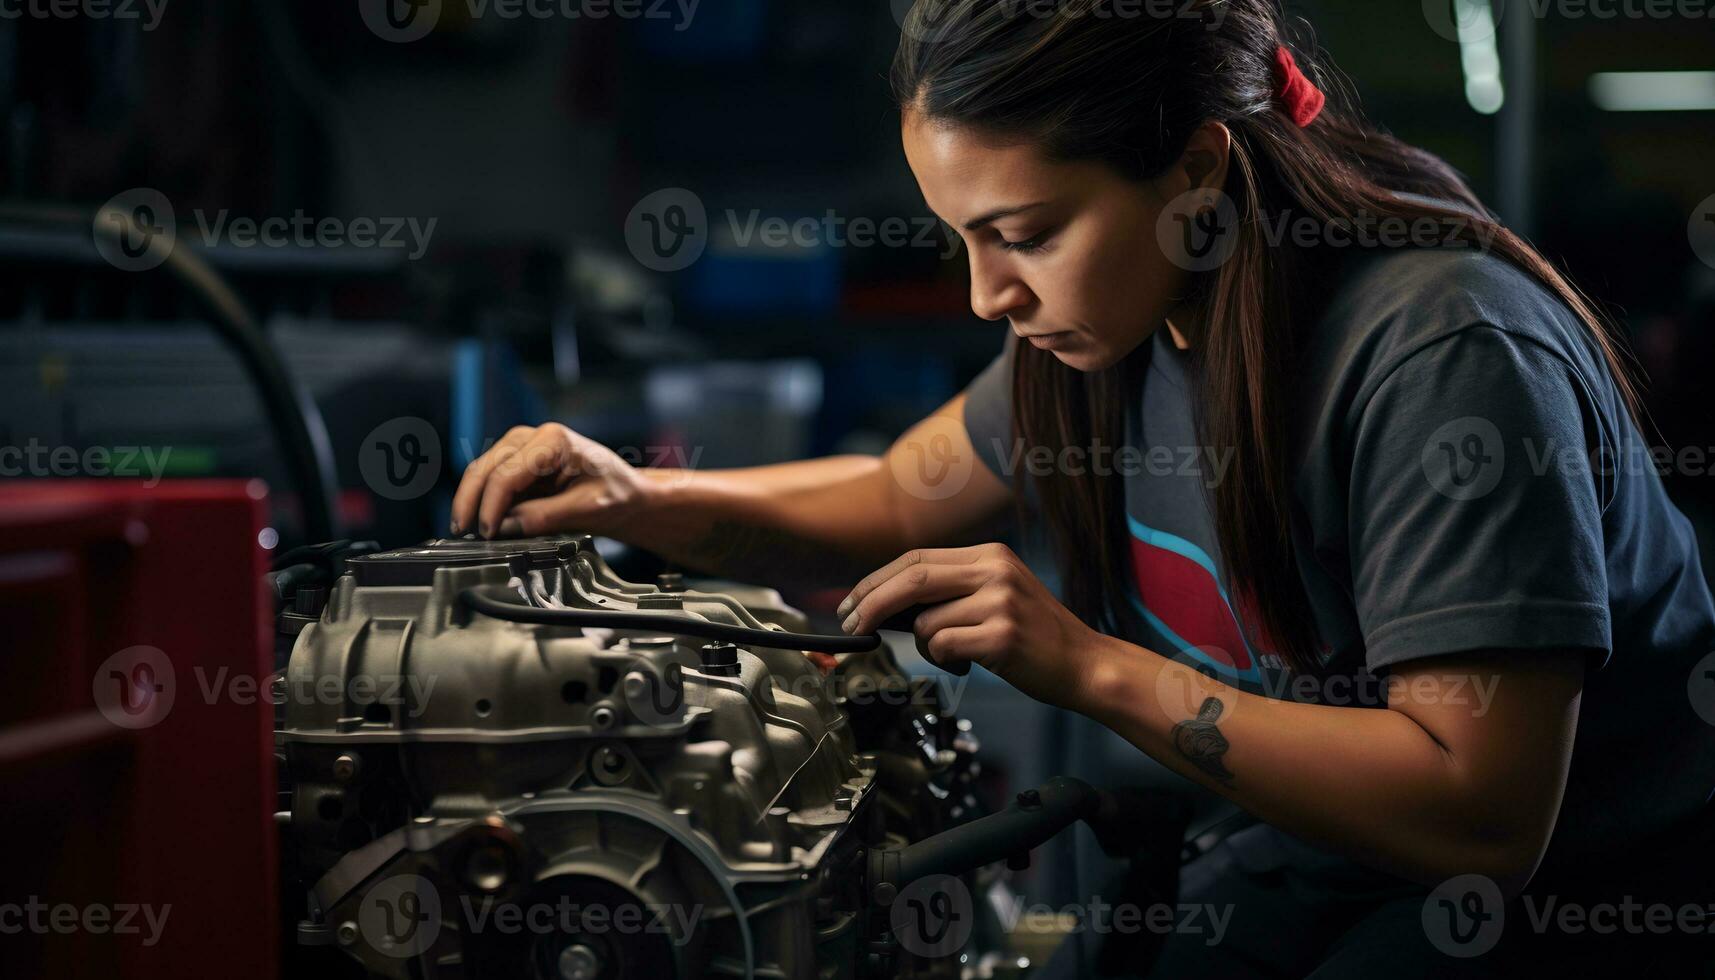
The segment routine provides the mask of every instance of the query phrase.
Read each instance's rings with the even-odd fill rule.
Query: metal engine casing
[[[806,621],[770,589],[694,592],[669,576],[650,586],[615,577],[586,535],[505,542],[436,541],[414,549],[348,558],[319,615],[299,613],[299,631],[276,699],[284,704],[277,738],[288,790],[287,873],[310,892],[297,943],[338,949],[372,976],[572,978],[744,976],[837,978],[864,974],[957,975],[957,968],[888,950],[885,922],[872,922],[862,885],[864,852],[934,834],[968,787],[971,749],[931,680],[906,680],[886,648],[844,656],[830,674],[799,650],[730,646],[704,653],[705,641],[661,631],[526,624],[481,616],[459,602],[464,589],[501,586],[534,606],[661,613],[738,626],[806,632]],[[522,928],[505,925],[512,906],[522,914]]]

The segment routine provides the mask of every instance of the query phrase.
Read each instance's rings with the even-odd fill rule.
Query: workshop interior
[[[1091,719],[1030,699],[984,670],[944,672],[901,630],[844,636],[834,609],[849,588],[797,588],[715,577],[599,534],[455,535],[452,500],[464,470],[516,427],[558,422],[640,466],[705,472],[840,455],[876,455],[967,385],[1000,352],[1006,326],[973,315],[966,248],[928,208],[905,158],[887,80],[908,0],[0,0],[0,618],[7,697],[0,704],[0,808],[15,847],[0,865],[0,972],[19,977],[1023,978],[1039,974],[1107,883],[1170,898],[1180,866],[1255,818],[1170,771]],[[1715,3],[1294,0],[1354,97],[1392,132],[1452,163],[1486,204],[1602,304],[1648,377],[1643,401],[1665,447],[1661,478],[1715,566],[1715,167]],[[1110,936],[1092,977],[1148,961],[1153,933]],[[1022,555],[1042,553],[1027,527],[1005,538]]]

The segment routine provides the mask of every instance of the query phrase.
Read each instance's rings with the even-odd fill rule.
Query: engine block
[[[739,976],[830,978],[865,975],[957,976],[957,964],[917,958],[894,947],[863,888],[866,854],[933,835],[969,806],[974,746],[928,679],[907,680],[885,647],[816,660],[791,645],[806,629],[805,618],[768,589],[693,590],[673,574],[644,585],[617,578],[586,535],[502,542],[435,541],[407,550],[344,556],[330,585],[299,584],[281,618],[282,632],[297,633],[277,693],[288,886],[301,895],[294,938],[304,970],[356,966],[372,976],[597,978]],[[707,639],[723,631],[759,642]]]

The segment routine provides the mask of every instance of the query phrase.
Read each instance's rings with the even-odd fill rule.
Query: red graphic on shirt
[[[1131,537],[1133,571],[1139,594],[1145,608],[1189,647],[1241,674],[1253,672],[1255,665],[1239,623],[1207,567],[1189,556]],[[1236,603],[1248,622],[1255,622],[1254,602],[1241,595]],[[1274,644],[1264,641],[1259,646],[1265,652],[1275,649]]]

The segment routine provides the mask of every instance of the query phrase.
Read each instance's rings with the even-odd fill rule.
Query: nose
[[[979,258],[975,249],[970,251],[971,291],[971,306],[974,313],[985,320],[996,321],[1027,305],[1032,298],[1027,286],[1010,268],[1008,263],[990,258]]]

